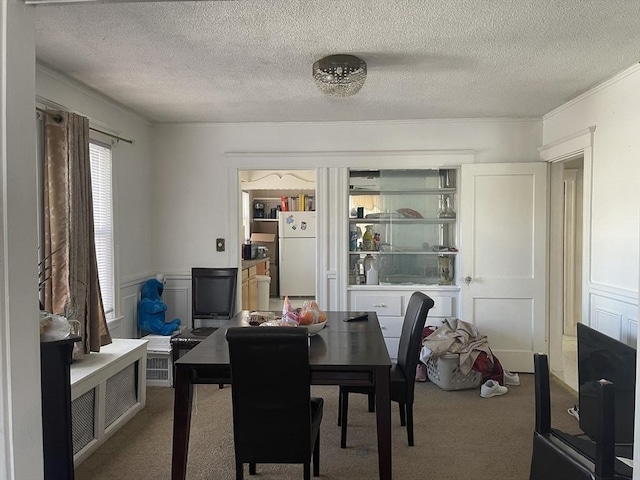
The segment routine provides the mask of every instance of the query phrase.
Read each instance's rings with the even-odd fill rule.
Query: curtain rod
[[[90,126],[89,128],[93,131],[107,136],[115,139],[118,141],[122,141],[131,144],[135,143],[134,142],[133,140],[127,139],[104,131]],[[36,111],[40,112],[44,114],[50,114],[54,113],[51,110],[43,109],[39,107],[36,107]]]

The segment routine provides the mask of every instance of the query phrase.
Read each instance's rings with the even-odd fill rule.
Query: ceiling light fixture
[[[316,61],[313,65],[313,76],[318,89],[323,93],[330,96],[345,97],[356,94],[364,84],[367,72],[367,67],[365,61],[353,55],[338,54],[328,56]]]

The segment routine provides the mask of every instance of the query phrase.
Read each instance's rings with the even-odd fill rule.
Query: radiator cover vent
[[[138,400],[137,395],[137,368],[138,362],[135,362],[111,377],[106,381],[105,404],[105,427],[109,426],[114,422],[128,410],[136,404]]]

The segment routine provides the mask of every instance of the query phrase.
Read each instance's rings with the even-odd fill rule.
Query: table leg
[[[379,476],[380,480],[392,480],[392,454],[391,431],[391,411],[390,388],[390,367],[379,367],[375,369],[376,412],[377,431],[378,443],[379,471]]]
[[[177,344],[173,343],[171,345],[171,356],[173,372],[172,371],[173,377],[173,382],[172,387],[175,387],[176,367],[176,361],[178,360],[179,356],[179,348]]]
[[[193,390],[193,385],[190,378],[191,370],[187,367],[177,366],[174,384],[175,384],[173,435],[172,468],[172,480],[184,480],[186,476],[187,459],[191,417]]]

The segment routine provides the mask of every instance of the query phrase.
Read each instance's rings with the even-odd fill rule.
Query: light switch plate
[[[225,239],[223,238],[217,238],[216,241],[216,249],[218,252],[222,252],[225,251]]]

